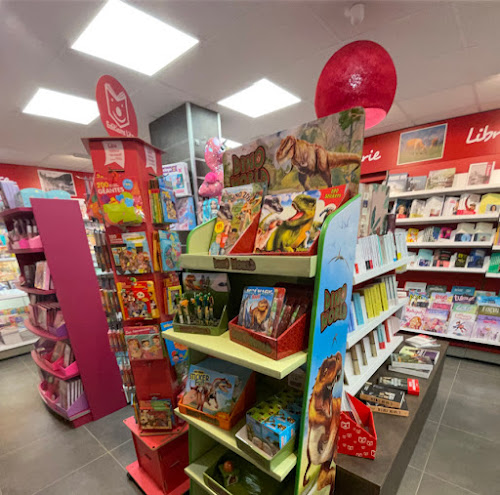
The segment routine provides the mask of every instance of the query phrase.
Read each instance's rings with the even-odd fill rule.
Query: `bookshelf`
[[[466,193],[483,194],[500,190],[500,183],[492,183],[492,184],[469,186],[429,189],[417,191],[410,191],[390,193],[390,200],[405,199],[410,199],[427,198],[433,196],[439,196],[443,195],[450,196],[454,196]]]
[[[432,336],[438,338],[443,338],[452,340],[468,342],[500,347],[500,342],[491,341],[487,340],[470,337],[466,337],[448,334],[444,334],[433,332],[421,330],[415,330],[407,328],[400,328],[401,331],[413,333],[418,334],[423,334]]]
[[[455,248],[460,249],[481,248],[485,248],[487,249],[492,247],[492,239],[491,241],[463,242],[446,241],[426,242],[411,242],[407,243],[408,249],[429,248]]]
[[[467,215],[436,216],[431,217],[401,218],[396,219],[396,226],[428,224],[456,224],[464,222],[496,222],[499,218],[499,213],[490,213]]]
[[[418,266],[408,267],[407,271],[426,272],[456,273],[467,274],[487,274],[487,268],[488,262],[485,258],[484,266],[481,268],[467,268],[445,267],[440,267],[430,266],[426,267]]]
[[[379,267],[354,275],[353,281],[354,285],[360,284],[384,274],[409,264],[413,260],[413,256],[409,256],[396,261],[391,263],[385,264]]]
[[[20,287],[30,298],[33,303],[39,296],[56,295],[64,318],[64,324],[58,333],[51,333],[32,324],[29,320],[25,321],[25,327],[38,337],[55,341],[69,341],[77,363],[67,368],[67,373],[53,369],[33,351],[32,356],[36,365],[46,374],[61,380],[69,380],[79,376],[83,385],[83,393],[66,409],[61,406],[58,398],[54,399],[48,396],[40,383],[38,389],[41,398],[48,408],[77,427],[107,415],[125,405],[119,371],[107,346],[107,326],[101,303],[96,276],[94,272],[80,209],[78,202],[69,200],[31,198],[32,208],[18,208],[0,213],[9,230],[17,217],[34,218],[44,248],[24,249],[16,254],[22,273],[24,265],[31,265],[38,261],[47,261],[55,289],[45,290],[28,287]]]

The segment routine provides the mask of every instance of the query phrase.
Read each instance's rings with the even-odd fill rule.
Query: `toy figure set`
[[[139,326],[135,327],[125,326],[123,329],[125,336],[130,361],[140,360],[163,359],[163,351],[160,334],[157,326],[152,325],[150,326]]]
[[[132,233],[112,234],[109,236],[112,254],[116,270],[119,275],[124,275],[150,273],[152,271],[151,262],[151,257],[145,232],[130,232]]]

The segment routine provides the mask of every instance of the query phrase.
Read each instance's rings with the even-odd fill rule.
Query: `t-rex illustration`
[[[304,194],[300,194],[293,199],[292,204],[296,211],[292,217],[282,222],[273,232],[268,241],[267,246],[267,251],[280,251],[293,252],[298,248],[302,247],[313,224],[316,206],[316,199],[310,196]]]
[[[211,386],[206,385],[205,392],[204,402],[210,407],[215,409],[219,409],[219,404],[217,398],[217,393],[219,390],[224,393],[227,393],[232,386],[230,382],[225,378],[215,378]],[[211,405],[211,401],[214,401],[215,405],[213,406]]]
[[[250,329],[260,332],[265,332],[266,330],[263,325],[268,315],[269,311],[269,302],[265,299],[261,299],[257,304],[257,306],[250,311],[251,320],[250,323]]]
[[[330,495],[334,493],[336,467],[334,463],[334,457],[337,445],[341,408],[341,397],[336,398],[331,395],[335,385],[342,377],[342,355],[338,351],[335,356],[327,357],[320,366],[312,392],[308,409],[309,419],[308,426],[307,453],[308,463],[303,480],[304,488],[309,482],[308,472],[312,464],[321,466],[317,484],[318,491],[330,485]]]
[[[289,135],[283,139],[276,153],[276,158],[279,164],[283,163],[287,160],[291,160],[292,165],[297,169],[299,181],[306,190],[310,188],[306,186],[307,178],[311,176],[320,175],[324,180],[329,188],[332,186],[331,170],[340,166],[354,163],[361,164],[361,155],[354,153],[350,153],[336,152],[325,150],[322,146],[305,141]]]

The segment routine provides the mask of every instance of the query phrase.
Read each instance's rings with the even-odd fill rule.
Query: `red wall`
[[[62,172],[72,173],[76,191],[77,193],[77,197],[84,198],[86,197],[85,183],[84,180],[78,177],[92,177],[93,173],[54,169],[52,168],[48,169],[34,166],[25,166],[0,163],[0,177],[6,177],[18,183],[19,189],[30,188],[30,187],[39,189],[41,188],[37,171],[39,168],[49,170],[54,170]]]

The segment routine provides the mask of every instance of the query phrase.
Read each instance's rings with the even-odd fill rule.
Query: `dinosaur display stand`
[[[208,254],[213,227],[212,222],[199,226],[190,233],[187,242],[187,253],[181,256],[181,265],[185,270],[222,271],[229,273],[231,298],[228,305],[229,316],[233,317],[238,311],[244,287],[253,285],[270,286],[278,283],[289,282],[314,286],[314,293],[307,348],[278,360],[258,353],[231,340],[228,332],[218,336],[181,333],[170,330],[163,332],[164,338],[189,346],[191,363],[197,363],[209,355],[247,367],[257,372],[256,383],[258,400],[263,399],[287,385],[287,375],[301,367],[305,375],[303,410],[300,428],[297,434],[297,451],[284,456],[280,463],[267,466],[257,461],[237,444],[235,436],[245,423],[243,419],[229,431],[223,430],[212,424],[183,414],[177,409],[175,413],[189,423],[189,466],[185,469],[192,481],[190,491],[192,495],[215,493],[205,484],[204,473],[227,448],[256,466],[270,477],[283,483],[284,494],[288,490],[297,495],[312,493],[331,494],[334,490],[336,469],[335,465],[336,435],[339,423],[343,386],[342,373],[346,350],[348,306],[352,292],[355,250],[361,199],[356,196],[327,217],[322,227],[318,244],[317,255],[297,256],[232,254],[227,256],[212,256]],[[318,410],[316,395],[330,397],[322,403],[328,411]],[[319,446],[319,436],[325,438]]]

